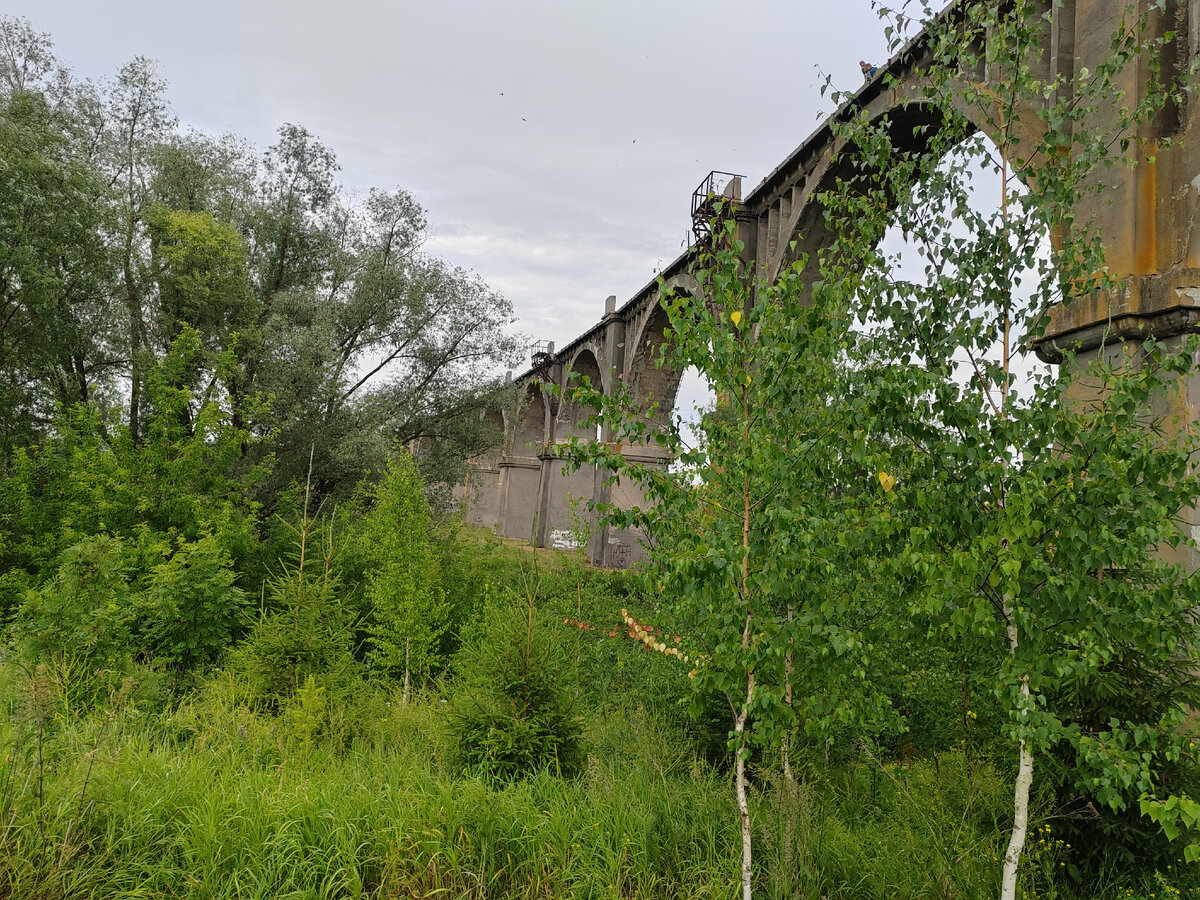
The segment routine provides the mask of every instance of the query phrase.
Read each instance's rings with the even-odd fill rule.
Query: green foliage
[[[110,303],[104,297],[111,284],[113,265],[104,247],[103,211],[107,188],[99,173],[88,164],[74,135],[75,115],[50,101],[31,87],[0,95],[0,156],[4,161],[5,188],[0,197],[0,308],[5,312],[0,320],[0,451],[5,455],[38,439],[55,406],[89,402],[98,395],[97,387],[116,367],[104,352],[113,329]]]
[[[1196,344],[1190,340],[1107,342],[1088,352],[1066,350],[1061,365],[1045,367],[1030,359],[1056,308],[1114,289],[1103,261],[1104,239],[1075,216],[1100,206],[1113,179],[1099,173],[1167,99],[1156,84],[1115,104],[1110,94],[1133,58],[1153,58],[1163,41],[1139,16],[1128,16],[1112,39],[1112,54],[1061,91],[1037,80],[1027,62],[1041,54],[1042,21],[1020,2],[1011,10],[980,4],[931,24],[926,44],[936,63],[918,101],[939,113],[938,127],[909,129],[903,109],[874,120],[855,112],[833,124],[849,160],[821,197],[832,238],[821,254],[815,290],[857,304],[858,328],[872,352],[863,372],[871,400],[865,418],[898,479],[873,527],[909,615],[923,619],[973,656],[1006,718],[1000,731],[1020,761],[1013,836],[1005,861],[1005,897],[1013,897],[1031,779],[1046,761],[1065,802],[1120,814],[1145,794],[1167,789],[1188,740],[1184,714],[1195,680],[1174,675],[1193,669],[1200,581],[1170,560],[1194,545],[1176,518],[1200,498],[1191,460],[1199,444],[1192,424],[1175,415],[1173,398],[1195,363]],[[898,230],[922,262],[908,267],[876,245],[887,226]],[[990,212],[971,191],[974,178],[985,166],[999,173],[998,204]],[[957,76],[979,65],[994,73],[985,89]]]
[[[197,542],[209,533],[242,568],[257,562],[256,505],[245,496],[262,477],[263,468],[244,465],[242,450],[254,440],[245,430],[235,427],[219,401],[197,397],[194,381],[203,352],[196,332],[185,326],[164,360],[146,375],[146,441],[137,443],[124,425],[107,422],[95,407],[76,406],[62,411],[56,434],[38,445],[16,451],[0,473],[0,563],[7,572],[21,570],[35,581],[46,574],[62,550],[86,537],[108,533],[140,547],[147,560],[168,555],[177,541]]]
[[[348,495],[364,471],[381,471],[393,441],[429,436],[427,473],[455,484],[469,457],[499,444],[499,433],[481,417],[503,392],[494,372],[513,363],[526,342],[505,332],[512,323],[512,306],[475,276],[421,252],[425,214],[408,192],[371,190],[364,203],[350,200],[337,182],[337,156],[302,125],[283,125],[277,142],[263,154],[238,138],[182,133],[169,108],[165,84],[150,59],[136,58],[100,84],[76,82],[54,56],[50,39],[22,20],[6,19],[0,24],[0,151],[6,164],[0,213],[0,447],[6,453],[54,434],[55,408],[98,402],[104,419],[122,409],[132,444],[146,441],[147,379],[187,325],[206,353],[194,362],[192,384],[200,406],[222,385],[221,405],[238,428],[279,436],[277,466],[254,496],[271,508],[276,495],[303,478],[312,455],[317,495]],[[256,462],[266,458],[268,449],[249,442],[242,452]]]
[[[152,569],[146,589],[135,605],[137,643],[141,652],[167,668],[177,681],[185,682],[210,668],[222,655],[240,629],[247,607],[245,592],[234,585],[235,575],[228,555],[213,536],[207,535],[196,542],[182,543],[168,559]]]
[[[27,591],[15,629],[18,645],[34,664],[52,659],[72,659],[98,672],[126,673],[135,659],[153,664],[168,671],[176,688],[186,686],[197,673],[212,665],[229,644],[244,610],[244,593],[233,586],[234,577],[229,559],[211,535],[193,543],[183,543],[145,575],[143,586],[137,576],[138,554],[115,537],[104,534],[87,538],[61,552],[57,574],[40,588]]]
[[[567,660],[559,636],[536,610],[531,592],[525,602],[499,603],[487,612],[479,637],[461,651],[465,658],[459,666],[461,679],[455,690],[452,726],[460,766],[467,770],[506,779],[524,778],[546,770],[553,774],[573,774],[582,761],[581,725],[574,712],[574,699],[559,678]]]
[[[687,707],[692,688],[687,677],[689,666],[682,659],[652,651],[642,642],[631,637],[622,612],[627,611],[643,622],[653,623],[660,609],[639,595],[640,577],[630,572],[591,570],[578,563],[564,566],[559,572],[541,572],[537,581],[538,607],[552,627],[561,628],[568,665],[560,677],[579,697],[579,709],[589,716],[605,715],[609,711],[647,710],[659,719],[688,729],[695,724]],[[721,727],[721,742],[724,747],[727,728]],[[673,637],[664,638],[675,646]]]
[[[244,241],[232,224],[218,221],[207,211],[176,210],[159,205],[152,208],[147,218],[155,260],[159,269],[160,315],[163,320],[155,330],[172,340],[183,326],[189,326],[208,342],[213,353],[232,347],[235,334],[252,326],[255,312],[248,283],[248,260]]]
[[[223,675],[163,720],[146,719],[132,701],[86,718],[63,712],[50,692],[28,707],[0,706],[0,892],[8,896],[54,896],[50,886],[72,895],[177,894],[183,886],[208,895],[419,896],[435,891],[469,897],[486,885],[488,896],[724,898],[736,879],[739,845],[724,776],[694,757],[682,733],[643,713],[617,713],[592,721],[587,735],[592,754],[579,779],[538,775],[515,782],[451,776],[441,763],[447,739],[438,703],[357,706],[368,739],[343,741],[331,731],[248,709]],[[988,895],[995,887],[989,864],[998,851],[994,815],[1008,800],[1003,777],[952,754],[904,767],[857,764],[833,768],[794,791],[766,778],[753,796],[762,871],[755,887],[771,896],[892,898],[897,895],[925,900]],[[1139,880],[1111,878],[1094,891],[1073,890],[1069,881],[1049,887],[1042,868],[1026,887],[1061,900],[1113,900],[1194,893],[1196,880],[1177,866]],[[11,667],[0,666],[0,696],[13,697]],[[1037,855],[1058,868],[1051,834]],[[309,701],[312,719],[322,721],[321,702]],[[40,759],[38,721],[49,716],[54,724],[41,732]]]
[[[134,610],[130,596],[128,552],[120,539],[100,534],[63,550],[56,575],[41,588],[27,592],[19,617],[18,640],[25,652],[34,660],[51,657],[77,658],[95,669],[123,669],[128,666],[132,652],[131,628],[134,622]]]
[[[192,388],[202,353],[196,332],[185,326],[160,364],[147,373],[144,418],[147,441],[135,442],[125,425],[105,422],[95,407],[77,406],[62,411],[57,433],[42,444],[16,451],[0,475],[5,489],[0,503],[0,560],[5,565],[4,585],[21,589],[26,600],[15,616],[18,641],[34,661],[68,653],[115,672],[126,671],[133,660],[166,670],[175,689],[185,688],[198,672],[212,665],[241,630],[244,595],[236,574],[253,584],[258,544],[255,507],[244,495],[262,471],[242,464],[241,449],[251,438],[232,424],[219,402],[198,403]]]
[[[353,621],[341,598],[332,532],[304,516],[296,528],[292,559],[269,581],[266,590],[272,605],[263,608],[244,642],[231,654],[230,668],[248,681],[248,702],[269,709],[281,709],[303,686],[312,698],[318,690],[331,702],[341,702],[358,690],[363,670],[353,654]]]
[[[515,554],[492,533],[465,525],[458,516],[443,516],[436,521],[431,536],[431,544],[448,608],[447,616],[448,626],[443,634],[442,652],[445,659],[450,659],[461,644],[464,630],[481,616],[485,599],[496,594],[502,586],[518,583],[520,567]]]
[[[875,518],[890,488],[877,479],[882,451],[856,423],[865,411],[857,370],[846,362],[857,352],[842,298],[808,293],[802,260],[792,265],[773,283],[755,283],[743,264],[736,223],[718,201],[711,246],[697,251],[692,292],[664,291],[670,338],[657,363],[680,372],[694,365],[719,398],[718,407],[699,422],[700,447],[686,447],[678,423],[656,430],[626,397],[607,397],[584,384],[572,388],[573,399],[594,405],[600,426],[614,429],[612,440],[571,447],[572,458],[636,480],[649,502],[646,510],[603,509],[609,523],[641,526],[655,537],[645,589],[659,601],[663,628],[687,637],[681,649],[693,662],[697,701],[723,698],[744,835],[743,896],[748,898],[753,879],[750,852],[752,829],[746,791],[746,763],[753,751],[780,746],[798,726],[812,736],[829,736],[836,727],[898,728],[897,716],[882,685],[888,665],[884,648],[897,642],[900,619],[891,614],[895,598],[872,547]],[[680,461],[671,471],[627,461],[619,447],[653,442]]]
[[[389,462],[386,474],[373,491],[371,508],[355,538],[363,543],[367,563],[365,595],[369,611],[368,630],[372,645],[370,661],[376,669],[393,676],[414,677],[420,684],[443,665],[443,636],[451,623],[436,558],[430,542],[431,517],[422,482],[412,456],[401,449]]]

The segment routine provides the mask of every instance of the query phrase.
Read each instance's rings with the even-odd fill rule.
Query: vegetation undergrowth
[[[581,724],[578,772],[563,778],[547,767],[497,773],[459,767],[450,683],[421,689],[405,704],[402,683],[364,679],[334,704],[310,681],[278,705],[253,703],[256,688],[248,674],[224,669],[170,703],[144,687],[154,679],[132,675],[95,703],[79,705],[69,683],[79,672],[7,659],[0,667],[5,704],[0,722],[0,896],[17,898],[232,897],[729,897],[739,882],[740,839],[726,761],[706,759],[693,720],[681,709],[687,678],[682,665],[611,629],[580,628],[634,602],[629,576],[587,571],[569,560],[531,576],[527,555],[478,536],[488,571],[522,579],[559,641],[558,674]],[[986,756],[950,748],[916,758],[847,735],[834,746],[800,743],[793,758],[798,781],[786,782],[770,760],[750,765],[749,794],[759,851],[755,888],[764,896],[806,898],[979,897],[993,895],[1008,790],[1005,775]],[[1059,827],[1051,817],[1026,874],[1026,897],[1148,897],[1196,889],[1173,869],[1110,880],[1099,891],[1075,892],[1065,871],[1071,854],[1050,837]],[[1048,797],[1038,811],[1053,813]]]

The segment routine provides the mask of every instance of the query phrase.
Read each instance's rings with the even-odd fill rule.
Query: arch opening
[[[716,396],[711,384],[695,365],[687,367],[681,374],[671,416],[683,453],[704,453],[704,439],[702,427],[703,418],[714,410],[716,405]],[[672,471],[689,480],[696,481],[702,477],[704,464],[678,458],[671,463]]]
[[[565,390],[563,402],[558,414],[556,426],[556,440],[564,441],[574,437],[584,440],[592,441],[599,439],[599,427],[593,422],[588,422],[594,411],[587,403],[572,398],[569,388],[583,378],[593,388],[604,392],[604,382],[602,372],[594,351],[589,348],[583,348],[571,359],[567,368],[564,379]]]
[[[1051,373],[1051,367],[1037,358],[1031,342],[1050,307],[1061,299],[1061,286],[1054,265],[1050,230],[1034,206],[1035,198],[1019,175],[1006,163],[1000,147],[985,132],[974,130],[938,159],[929,177],[914,184],[877,242],[875,256],[864,276],[864,286],[881,293],[863,307],[886,308],[889,302],[924,302],[945,336],[908,349],[905,362],[948,369],[957,385],[993,394],[983,408],[993,412],[1006,402],[1020,402],[1030,395],[1035,380]],[[891,328],[894,323],[860,313],[857,326],[862,333]],[[938,347],[952,348],[947,359],[938,358]]]

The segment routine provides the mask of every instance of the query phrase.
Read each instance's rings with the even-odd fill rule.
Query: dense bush
[[[568,664],[560,636],[535,608],[532,594],[523,602],[500,602],[488,611],[478,637],[463,650],[460,681],[455,687],[451,719],[459,764],[465,770],[507,778],[527,777],[546,770],[556,774],[573,774],[581,764],[581,724],[575,713],[575,698],[561,677]]]

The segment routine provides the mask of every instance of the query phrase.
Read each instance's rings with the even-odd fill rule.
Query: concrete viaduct
[[[659,303],[663,286],[687,289],[691,285],[688,250],[624,304],[609,296],[601,320],[565,346],[538,345],[533,367],[516,378],[521,402],[496,417],[506,436],[501,450],[476,462],[465,488],[468,521],[541,547],[572,546],[571,534],[588,533],[587,557],[593,564],[624,568],[641,556],[643,535],[598,526],[585,501],[595,499],[628,508],[642,500],[632,485],[606,486],[601,472],[567,471],[554,446],[575,434],[596,438],[583,424],[587,412],[545,391],[547,385],[565,386],[572,373],[587,375],[607,393],[627,385],[644,414],[671,416],[681,374],[654,366],[667,321]],[[1042,359],[1054,362],[1063,348],[1074,347],[1083,360],[1119,339],[1150,335],[1169,340],[1200,329],[1200,115],[1195,108],[1200,95],[1187,95],[1182,103],[1164,107],[1152,121],[1143,123],[1130,146],[1159,149],[1105,172],[1106,190],[1083,201],[1075,220],[1094,223],[1105,245],[1107,265],[1122,286],[1059,310],[1037,350]],[[846,159],[831,122],[863,109],[872,120],[888,117],[900,134],[914,134],[915,125],[937,126],[943,113],[921,100],[922,73],[931,63],[925,33],[918,35],[754,189],[743,196],[740,177],[705,185],[733,199],[738,233],[759,278],[771,279],[800,252],[814,255],[831,240],[818,197],[846,171]],[[1039,0],[1044,11],[1040,58],[1031,61],[1035,76],[1070,87],[1081,72],[1109,54],[1111,38],[1126,4],[1124,0]],[[1200,0],[1168,0],[1163,13],[1149,0],[1133,0],[1148,15],[1153,34],[1175,33],[1159,60],[1163,79],[1177,84],[1200,54]],[[1151,61],[1136,58],[1121,73],[1126,98],[1140,97],[1150,76]],[[1192,420],[1200,409],[1200,373],[1189,378],[1183,401]],[[626,446],[625,456],[656,464],[667,464],[652,446]],[[1101,110],[1089,127],[1115,129],[1116,110]],[[988,71],[961,73],[971,83],[987,86]],[[959,0],[942,15],[954,15],[966,5],[989,0]],[[1022,127],[1039,122],[1033,109],[1022,111]],[[986,134],[990,124],[971,119]]]

